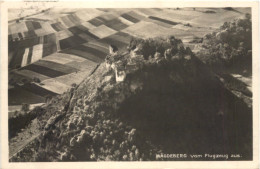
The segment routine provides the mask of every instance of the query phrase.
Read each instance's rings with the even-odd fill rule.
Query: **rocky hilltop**
[[[168,153],[180,154],[203,153],[233,153],[242,154],[244,160],[252,160],[252,109],[241,99],[236,96],[226,88],[216,75],[187,48],[183,46],[182,41],[173,37],[165,39],[132,39],[127,50],[119,52],[115,47],[111,46],[110,53],[106,58],[105,62],[98,65],[88,78],[78,85],[74,85],[69,91],[59,96],[52,98],[44,107],[45,111],[37,117],[42,128],[43,133],[22,151],[11,158],[11,161],[90,161],[117,160],[121,161],[158,160],[168,160],[159,158],[155,154]]]

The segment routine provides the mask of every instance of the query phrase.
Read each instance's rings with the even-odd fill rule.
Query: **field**
[[[34,64],[30,64],[32,65],[27,66],[21,70],[30,70],[35,72],[40,73],[46,76],[51,77],[55,77],[63,75],[65,75],[65,73],[52,69],[47,67]]]
[[[52,79],[48,79],[43,81],[44,85],[42,86],[38,86],[40,87],[47,90],[58,94],[62,94],[65,91],[71,87],[72,86],[69,86],[63,83],[61,83],[55,80],[57,79],[53,78],[50,78]]]
[[[21,88],[22,87],[16,87],[14,88],[13,88],[8,91],[9,99],[8,98],[9,105],[20,105],[22,103],[28,103],[32,104],[45,102],[45,99],[42,97],[36,94],[30,92]]]
[[[232,11],[223,9],[201,8],[194,9],[190,8],[170,9],[166,8],[160,9],[156,8],[116,9],[111,8],[107,9],[83,9],[47,9],[40,11],[27,10],[21,15],[21,11],[11,10],[9,17],[8,33],[9,45],[9,79],[15,80],[16,85],[10,85],[9,98],[10,105],[18,105],[24,102],[33,103],[42,102],[45,96],[63,93],[74,83],[80,83],[95,67],[99,63],[101,63],[109,52],[108,48],[111,44],[116,46],[121,50],[126,48],[132,37],[152,38],[155,37],[165,37],[172,35],[183,40],[184,44],[192,49],[196,50],[196,43],[191,43],[192,40],[201,38],[206,34],[213,31],[225,21],[230,21],[234,19],[242,17],[245,13],[250,12],[249,8],[245,9],[239,8]],[[13,94],[20,89],[27,99],[23,99],[23,94]],[[41,81],[35,84],[33,80],[36,76]],[[22,82],[25,78],[31,85],[26,84]]]

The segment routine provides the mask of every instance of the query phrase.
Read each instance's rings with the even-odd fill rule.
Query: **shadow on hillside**
[[[252,110],[248,108],[246,104],[221,85],[219,81],[206,75],[206,73],[201,70],[204,68],[200,68],[199,73],[205,74],[188,81],[179,84],[173,83],[166,75],[168,70],[150,70],[151,74],[145,80],[144,88],[140,93],[133,95],[122,104],[119,113],[122,119],[129,124],[137,128],[141,137],[151,141],[155,145],[162,148],[163,153],[213,153],[211,154],[237,153],[242,154],[244,160],[248,160],[252,159]],[[183,66],[178,68],[180,75],[188,79],[190,78]]]

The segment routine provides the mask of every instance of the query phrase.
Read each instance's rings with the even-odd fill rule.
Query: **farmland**
[[[10,89],[8,92],[9,98],[8,102],[9,100],[9,105],[20,105],[22,103],[30,103],[32,104],[44,102],[45,100],[44,98],[36,94],[30,92],[19,87],[14,87],[16,88]]]
[[[11,78],[14,84],[10,85],[9,98],[10,105],[19,104],[25,101],[22,95],[13,96],[14,91],[21,90],[28,98],[25,102],[32,103],[42,102],[47,94],[53,95],[63,93],[74,83],[80,83],[92,70],[97,64],[102,62],[108,53],[108,48],[110,44],[117,46],[121,51],[126,48],[132,37],[152,38],[155,37],[165,37],[172,35],[183,40],[184,44],[192,49],[196,50],[196,43],[190,43],[195,39],[201,38],[207,33],[209,33],[227,21],[242,17],[245,13],[250,12],[250,9],[243,9],[238,8],[233,11],[222,9],[196,8],[196,10],[191,8],[171,9],[166,8],[160,9],[141,8],[131,9],[83,9],[50,9],[42,11],[43,12],[28,10],[26,17],[19,18],[19,11],[10,13],[9,18],[8,32],[9,46],[9,55],[8,59],[9,69],[9,81]],[[33,83],[35,77],[39,78],[40,82],[33,84],[33,88],[29,89],[27,84],[23,82],[25,78],[28,83]],[[36,92],[32,90],[44,89]]]

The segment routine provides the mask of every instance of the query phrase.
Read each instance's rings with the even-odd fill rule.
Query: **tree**
[[[25,84],[29,82],[27,79],[22,79],[21,82]]]
[[[33,79],[34,82],[38,83],[42,82],[41,81],[39,78],[35,77]]]
[[[9,81],[9,85],[14,85],[15,83],[15,81],[12,77]]]
[[[21,111],[28,112],[29,110],[30,105],[27,103],[23,103],[21,109]]]
[[[17,69],[21,68],[21,65],[17,64],[15,65],[15,69]]]
[[[48,95],[45,97],[45,102],[48,103],[49,103],[52,98],[52,96]]]
[[[71,84],[72,89],[73,88],[76,88],[77,84],[75,83]]]

